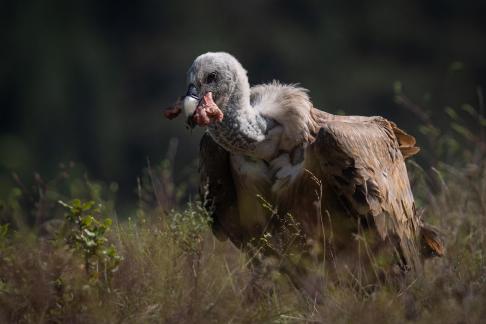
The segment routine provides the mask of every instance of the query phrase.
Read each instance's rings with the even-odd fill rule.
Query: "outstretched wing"
[[[200,144],[200,160],[199,164],[200,182],[200,195],[203,203],[203,207],[208,211],[212,219],[211,227],[214,234],[219,240],[226,240],[228,237],[235,245],[239,246],[242,241],[241,234],[238,228],[238,222],[239,218],[237,206],[237,199],[235,187],[230,166],[229,153],[220,146],[206,133],[202,138]]]
[[[312,158],[319,162],[321,175],[334,189],[343,200],[349,210],[362,217],[373,220],[380,237],[384,240],[390,240],[398,243],[401,256],[408,265],[415,268],[421,267],[417,243],[420,224],[420,220],[417,214],[404,160],[404,156],[414,155],[418,150],[413,138],[382,117],[370,117],[357,120],[343,118],[324,121],[314,143],[307,149],[307,154],[313,154]]]

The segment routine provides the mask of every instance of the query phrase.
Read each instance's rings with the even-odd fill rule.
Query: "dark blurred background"
[[[394,102],[394,89],[402,90],[440,123],[445,106],[457,107],[466,103],[478,107],[478,87],[486,87],[486,1],[448,0],[294,1],[46,1],[1,1],[0,8],[0,196],[7,194],[12,184],[12,171],[28,180],[36,172],[47,178],[55,176],[61,163],[73,161],[84,166],[89,176],[118,186],[118,199],[127,204],[136,200],[137,178],[150,160],[155,164],[165,158],[170,139],[177,138],[179,144],[175,159],[176,173],[184,181],[184,168],[194,168],[201,131],[190,133],[182,127],[182,121],[170,122],[163,118],[161,111],[185,91],[185,73],[195,56],[208,51],[226,51],[235,55],[249,72],[250,82],[254,84],[275,79],[290,83],[297,82],[309,89],[315,106],[330,112],[386,116],[421,139],[418,130],[419,118]]]

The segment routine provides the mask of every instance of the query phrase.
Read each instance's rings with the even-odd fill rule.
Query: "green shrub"
[[[83,256],[84,260],[84,267],[87,274],[93,281],[97,281],[101,279],[106,283],[110,282],[112,275],[118,268],[119,264],[123,258],[118,254],[114,245],[110,244],[106,234],[110,229],[113,221],[109,218],[105,218],[101,222],[102,212],[102,206],[92,201],[83,202],[78,199],[74,199],[69,204],[62,201],[58,202],[69,211],[65,215],[66,221],[63,232],[64,239],[70,248]]]

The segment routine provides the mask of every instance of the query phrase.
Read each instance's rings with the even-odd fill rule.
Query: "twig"
[[[477,86],[477,90],[476,88],[478,98],[479,112],[478,120],[479,130],[479,139],[477,140],[479,145],[476,148],[474,160],[476,164],[479,162],[485,150],[486,143],[485,138],[485,129],[481,123],[481,121],[484,115],[485,106],[484,99],[483,91],[481,86]]]

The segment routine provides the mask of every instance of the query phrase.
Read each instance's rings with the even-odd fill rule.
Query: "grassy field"
[[[383,284],[371,291],[363,289],[355,279],[344,274],[336,281],[322,283],[324,298],[321,304],[308,300],[295,290],[284,275],[275,271],[267,274],[265,290],[255,285],[256,275],[250,270],[248,258],[228,242],[219,242],[214,238],[208,225],[208,216],[196,203],[178,203],[183,189],[171,182],[170,161],[149,169],[138,183],[139,205],[128,220],[117,220],[112,193],[117,190],[115,185],[103,185],[89,180],[77,171],[75,166],[62,166],[59,177],[47,183],[38,176],[33,187],[20,184],[0,206],[0,322],[98,323],[107,322],[138,323],[292,323],[302,322],[347,323],[397,323],[410,321],[421,323],[479,323],[486,318],[486,175],[479,148],[483,142],[460,124],[445,132],[425,122],[421,130],[428,138],[424,151],[431,165],[426,171],[413,161],[408,164],[416,200],[425,220],[441,229],[446,243],[446,256],[427,261],[424,275],[401,287]],[[450,114],[454,123],[454,110]]]

